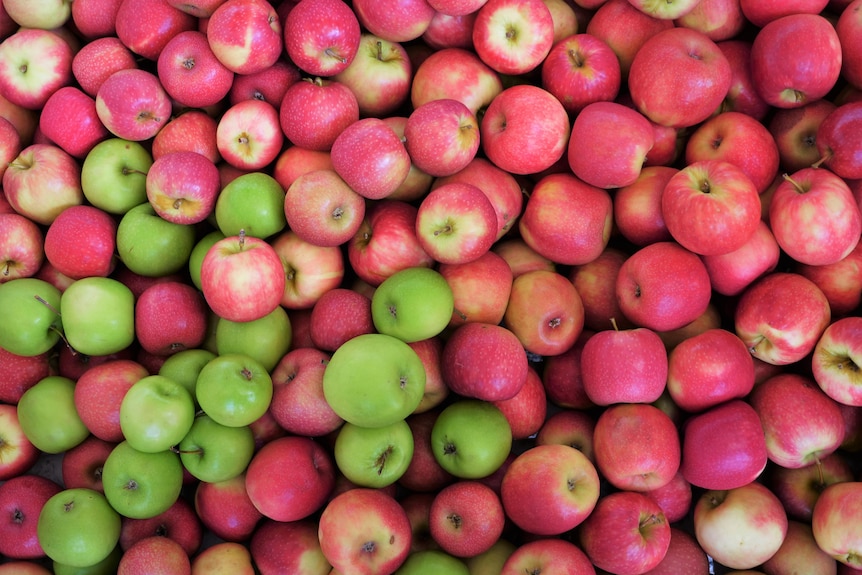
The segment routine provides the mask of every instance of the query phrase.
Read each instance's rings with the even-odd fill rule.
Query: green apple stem
[[[801,184],[795,180],[788,174],[785,173],[781,175],[783,179],[791,184],[798,194],[803,194],[809,191],[809,189]],[[818,163],[823,160],[821,159]]]
[[[64,333],[54,325],[52,324],[49,329],[56,332],[66,345],[68,349],[69,349],[73,356],[77,356],[80,353],[71,346],[66,338]],[[34,297],[37,301],[44,305],[52,311],[59,317],[61,316],[60,312],[53,306],[43,298],[37,294],[35,294]]]

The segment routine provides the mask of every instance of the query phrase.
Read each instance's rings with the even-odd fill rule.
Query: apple
[[[222,318],[218,318],[215,331],[216,352],[220,355],[231,353],[242,353],[259,362],[268,372],[272,371],[290,347],[292,338],[292,331],[289,317],[285,309],[278,305],[273,311],[259,319],[243,322],[235,322]]]
[[[828,486],[823,490],[814,507],[811,522],[813,535],[818,547],[837,561],[855,569],[859,564],[857,552],[859,546],[860,536],[855,519],[858,507],[854,504],[859,500],[861,482],[849,481]]]
[[[282,54],[284,47],[282,23],[273,6],[261,0],[229,0],[221,4],[212,12],[207,23],[207,38],[213,53],[225,67],[237,74],[251,74],[265,69],[274,64]]]
[[[513,2],[509,0],[488,0],[478,10],[474,24],[472,37],[474,49],[482,61],[501,74],[516,75],[525,74],[540,66],[552,47],[554,40],[554,23],[549,9],[542,0],[530,0],[526,2]]]
[[[174,152],[196,152],[216,164],[220,163],[221,155],[217,146],[217,132],[218,124],[216,119],[202,110],[192,110],[184,111],[172,117],[156,135],[153,139],[151,144],[153,160]]]
[[[605,406],[622,403],[651,403],[657,400],[664,390],[668,375],[668,354],[663,342],[654,330],[642,328],[600,330],[586,339],[580,354],[580,366],[583,389],[590,401],[596,405]],[[627,358],[624,362],[619,358]]]
[[[152,138],[168,122],[171,115],[171,101],[156,75],[143,69],[134,68],[117,70],[102,83],[96,95],[96,111],[100,120],[114,136],[133,141],[143,141]]]
[[[547,356],[553,356],[564,352],[574,344],[583,329],[584,321],[584,311],[583,304],[572,282],[557,271],[537,270],[523,274],[514,279],[507,309],[504,315],[504,325],[515,334],[529,353]],[[537,301],[542,305],[536,306]]]
[[[417,211],[416,226],[416,235],[420,244],[426,253],[440,263],[453,264],[466,263],[476,260],[490,249],[497,237],[497,222],[496,211],[487,196],[476,185],[458,182],[450,182],[433,189],[422,199]]]
[[[40,380],[52,373],[53,367],[50,362],[49,352],[32,356],[22,356],[11,353],[0,347],[0,365],[7,377],[0,386],[0,402],[14,405],[18,403],[21,394]]]
[[[510,267],[514,278],[527,272],[537,270],[556,271],[558,265],[549,258],[541,255],[526,243],[519,234],[510,238],[504,238],[492,245],[491,251],[502,257]]]
[[[81,443],[90,433],[75,409],[74,396],[75,381],[62,376],[54,375],[42,379],[23,393],[17,404],[17,423],[27,440],[40,451],[47,453],[61,453]]]
[[[22,149],[16,158],[9,163],[3,175],[2,184],[6,199],[14,211],[42,225],[49,225],[62,211],[71,206],[83,204],[84,198],[81,182],[81,168],[73,157],[56,145],[34,143]]]
[[[490,403],[481,400],[465,398],[459,399],[445,407],[434,422],[431,434],[432,448],[435,458],[441,467],[456,477],[464,479],[477,479],[489,476],[502,466],[510,452],[512,443],[511,429],[505,417],[497,407]]]
[[[290,228],[303,239],[319,246],[340,246],[350,240],[357,232],[364,218],[366,207],[365,199],[357,193],[332,169],[320,169],[303,174],[297,177],[286,190],[284,202],[284,210],[287,222]]]
[[[356,336],[375,331],[372,314],[371,299],[364,294],[347,288],[334,288],[322,295],[314,305],[311,311],[310,334],[314,347],[327,352],[333,352],[343,343]]]
[[[514,441],[522,440],[534,437],[542,427],[546,418],[548,409],[547,402],[547,396],[542,379],[536,369],[530,368],[527,372],[527,376],[524,384],[514,396],[507,399],[492,402],[504,415],[509,423]]]
[[[153,161],[151,154],[141,143],[114,137],[105,140],[95,145],[81,163],[80,174],[80,184],[85,199],[93,206],[111,214],[122,215],[134,207],[147,202],[146,178]]]
[[[60,484],[46,477],[30,474],[23,474],[6,479],[0,487],[0,507],[3,511],[4,521],[0,526],[0,531],[3,535],[3,541],[0,545],[0,550],[5,558],[22,560],[41,559],[45,554],[39,541],[37,533],[38,516],[49,499],[63,489]]]
[[[511,269],[505,260],[497,254],[490,250],[472,262],[457,264],[440,264],[437,269],[449,285],[454,297],[454,309],[449,324],[451,328],[469,322],[499,324],[502,320],[509,299],[513,277]]]
[[[419,38],[427,28],[436,11],[426,0],[412,0],[402,1],[386,0],[379,2],[368,0],[360,0],[353,3],[353,9],[362,27],[371,33],[393,42],[407,42]]]
[[[218,423],[205,414],[194,416],[193,421],[186,434],[178,441],[174,443],[184,468],[187,472],[202,482],[217,483],[233,479],[243,473],[252,458],[255,447],[253,432],[248,426],[226,426]]]
[[[31,433],[29,425],[26,429],[22,426],[17,406],[8,404],[0,404],[0,437],[2,437],[2,445],[0,451],[3,455],[2,465],[0,465],[0,479],[7,481],[24,474],[34,466],[43,451],[28,437],[27,430]],[[47,447],[51,446],[40,438],[35,438],[38,444]],[[25,422],[27,419],[27,411],[33,411],[25,407]],[[7,551],[2,551],[8,555]]]
[[[725,254],[702,256],[702,260],[708,272],[713,290],[720,294],[728,296],[735,296],[740,294],[756,280],[774,271],[777,267],[781,254],[781,250],[768,224],[761,220],[756,229],[747,242],[737,249]]]
[[[788,519],[779,499],[766,487],[757,481],[752,482],[727,490],[713,490],[704,492],[695,504],[693,518],[695,535],[699,544],[713,559],[732,569],[749,569],[757,567],[775,555],[785,538],[788,528]]]
[[[204,108],[217,104],[229,94],[234,77],[234,73],[222,64],[211,50],[207,37],[204,33],[197,30],[186,30],[176,34],[168,41],[160,52],[157,61],[157,74],[165,90],[171,98],[184,107],[193,108]]]
[[[71,2],[61,1],[24,2],[19,0],[9,0],[4,3],[4,8],[10,18],[21,26],[29,28],[54,29],[64,25],[71,18]]]
[[[222,541],[208,547],[192,558],[191,569],[191,575],[216,575],[230,573],[237,575],[255,575],[255,570],[249,549],[239,542]]]
[[[851,2],[841,11],[835,26],[842,48],[842,76],[850,84],[858,88],[862,83],[862,64],[857,53],[848,47],[859,41],[860,34],[859,19],[859,5]]]
[[[165,511],[153,517],[147,518],[123,518],[119,544],[121,551],[130,548],[135,542],[154,535],[167,537],[179,543],[189,556],[196,555],[201,548],[203,540],[203,528],[200,520],[197,516],[192,503],[184,497],[180,497]]]
[[[410,427],[413,438],[414,452],[406,470],[397,481],[397,485],[416,493],[424,493],[432,497],[435,492],[455,481],[455,476],[444,469],[438,462],[433,450],[431,438],[433,427],[442,409],[436,406],[422,412],[415,412],[404,419]],[[429,538],[431,534],[425,533]]]
[[[158,215],[169,222],[187,225],[202,222],[213,213],[221,187],[218,170],[213,162],[199,153],[190,151],[180,151],[159,156],[153,163],[146,175],[146,191],[148,200]]]
[[[706,554],[701,548],[693,536],[678,527],[671,526],[671,535],[669,547],[663,560],[651,570],[647,571],[645,575],[674,575],[680,573],[708,573],[711,564]]]
[[[820,549],[814,537],[811,525],[803,522],[791,520],[788,524],[787,534],[781,546],[775,554],[763,564],[763,569],[778,574],[791,572],[796,565],[805,564],[814,574],[821,573],[836,573],[837,561]]]
[[[140,5],[127,0],[123,0],[116,9],[115,24],[115,32],[107,35],[116,35],[132,52],[155,63],[165,45],[178,33],[194,29],[197,19],[167,2],[154,0],[145,0]],[[139,7],[144,13],[136,12]]]
[[[438,271],[421,266],[399,270],[387,278],[377,287],[371,299],[371,311],[374,327],[378,333],[389,335],[410,343],[430,338],[439,334],[448,325],[453,313],[454,299],[452,290],[445,278]]]
[[[294,181],[301,176],[319,170],[332,170],[331,156],[328,150],[313,150],[294,145],[288,145],[279,156],[273,166],[272,176],[281,184],[283,189],[288,190]]]
[[[694,486],[706,489],[725,490],[737,488],[752,482],[759,477],[766,467],[767,459],[766,441],[759,416],[750,404],[740,399],[733,399],[708,409],[687,419],[682,430],[682,457],[680,469],[684,478]],[[721,435],[722,429],[734,429],[733,435]]]
[[[250,321],[264,317],[278,306],[284,294],[286,281],[282,261],[272,245],[257,237],[247,236],[241,231],[238,236],[230,236],[218,241],[209,248],[201,264],[201,284],[203,293],[209,306],[219,317],[233,321]]]
[[[117,223],[111,215],[100,209],[87,205],[71,206],[60,213],[47,229],[44,238],[44,255],[57,271],[73,279],[80,279],[91,276],[108,277],[116,267],[116,241]]]
[[[704,121],[716,111],[730,88],[731,70],[727,59],[715,43],[704,34],[693,29],[674,27],[655,34],[645,41],[632,60],[628,80],[631,96],[638,110],[651,120],[661,125],[679,128],[694,126]]]
[[[61,463],[61,476],[62,484],[67,488],[74,488],[83,487],[92,489],[103,493],[102,478],[102,471],[105,460],[116,444],[112,442],[105,441],[92,434],[81,443],[64,453]]]
[[[46,258],[44,251],[44,236],[42,231],[36,223],[22,215],[13,212],[0,214],[0,260],[4,261],[0,271],[0,284],[18,278],[34,277],[41,267]]]
[[[337,415],[346,421],[362,427],[382,427],[403,419],[415,410],[422,398],[425,387],[425,369],[416,352],[405,342],[393,336],[380,333],[358,335],[342,344],[332,355],[323,375],[323,389],[326,400]]]
[[[394,498],[382,491],[368,488],[355,488],[338,494],[324,506],[318,525],[318,537],[323,555],[335,570],[367,575],[374,573],[394,573],[404,562],[410,553],[412,539],[411,528],[406,512]],[[363,517],[363,522],[352,521],[352,517]]]
[[[479,124],[474,114],[459,100],[444,98],[427,102],[416,108],[408,116],[404,131],[406,149],[413,163],[417,168],[434,177],[442,177],[451,175],[465,168],[474,158],[479,149],[480,141]]]
[[[269,238],[282,231],[286,225],[286,218],[284,209],[285,199],[285,191],[273,177],[262,171],[256,171],[241,174],[223,187],[216,200],[214,213],[217,226],[225,236],[237,236],[243,233],[247,236],[258,238]]]
[[[818,130],[823,121],[837,106],[830,101],[825,99],[819,99],[805,104],[801,107],[776,109],[768,123],[767,127],[773,136],[778,148],[781,166],[790,173],[809,167],[817,162],[821,157],[816,144]]]
[[[568,112],[573,115],[578,113],[591,103],[603,101],[613,101],[617,96],[621,87],[621,68],[619,59],[614,51],[604,39],[588,33],[582,33],[571,35],[556,41],[541,65],[542,86],[561,101]]]
[[[586,554],[575,544],[565,539],[553,538],[541,538],[526,542],[512,550],[508,556],[503,560],[500,573],[504,575],[515,575],[521,573],[530,573],[536,571],[553,573],[558,572],[573,575],[591,575],[595,573],[595,569]]]
[[[0,135],[2,135],[2,144],[0,144],[0,161],[2,161],[2,165],[0,165],[0,182],[10,162],[16,158],[23,148],[21,137],[16,128],[17,127],[4,117],[0,116]],[[3,212],[6,213],[12,209],[7,203],[7,209]]]
[[[309,520],[303,520],[284,523],[265,519],[254,531],[249,542],[249,548],[255,564],[263,575],[271,575],[284,572],[296,573],[300,575],[325,575],[331,572],[332,567],[323,555],[318,537],[316,522]]]
[[[330,152],[334,170],[354,191],[365,198],[375,200],[383,199],[392,194],[407,178],[411,165],[411,159],[404,143],[391,126],[379,118],[369,117],[357,120],[342,130],[334,140]],[[368,153],[356,155],[354,151],[359,148],[364,149]]]
[[[339,246],[318,246],[301,239],[296,233],[289,229],[270,240],[270,244],[277,254],[282,265],[282,273],[285,282],[280,304],[290,311],[305,309],[310,310],[318,299],[326,292],[340,285],[346,274],[344,256]]]
[[[153,536],[139,541],[124,551],[117,568],[118,575],[131,575],[143,570],[154,575],[164,574],[191,575],[191,559],[179,543],[165,537]]]
[[[828,325],[818,340],[813,351],[812,360],[812,375],[818,385],[828,396],[844,405],[857,406],[862,403],[857,392],[853,367],[856,363],[855,341],[860,325],[855,316],[851,316],[838,319]]]
[[[549,168],[562,158],[567,149],[571,127],[567,113],[561,102],[549,92],[535,85],[521,84],[506,88],[494,97],[487,107],[480,123],[480,132],[482,149],[489,160],[504,171],[519,175],[536,174]],[[532,142],[528,149],[523,146],[526,141]]]
[[[20,28],[0,43],[0,90],[11,103],[30,110],[40,110],[55,91],[72,83],[73,77],[71,65],[74,53],[68,42],[58,33],[51,30],[35,28]]]
[[[73,399],[77,413],[91,434],[107,442],[117,443],[123,439],[119,413],[122,400],[129,389],[139,380],[150,375],[147,369],[136,361],[129,359],[114,359],[90,368],[78,378],[74,390]]]
[[[421,549],[412,552],[395,572],[396,575],[417,575],[430,572],[442,572],[449,573],[453,575],[468,575],[469,572],[463,560],[453,555],[438,549]]]
[[[282,131],[287,139],[296,146],[313,151],[329,151],[339,134],[360,118],[360,111],[357,97],[348,85],[331,78],[316,78],[312,79],[302,79],[288,86],[279,107],[279,120]]]
[[[118,352],[130,346],[135,339],[134,297],[130,289],[119,281],[108,277],[89,276],[75,281],[65,289],[60,299],[59,311],[63,321],[64,337],[69,346],[77,352],[92,356],[107,355]]]
[[[194,418],[194,401],[190,393],[181,385],[162,375],[150,375],[140,379],[129,388],[124,396],[120,406],[120,425],[125,439],[131,447],[144,452],[159,452],[179,443],[191,429]]]
[[[653,243],[640,248],[629,256],[620,268],[615,288],[615,292],[623,314],[639,327],[645,327],[659,332],[677,329],[692,322],[705,312],[710,301],[711,291],[709,276],[703,263],[694,253],[674,242],[665,241]]]
[[[595,463],[593,444],[595,422],[596,418],[592,413],[578,409],[564,409],[560,411],[549,410],[549,414],[542,426],[537,433],[535,439],[536,445],[555,444],[565,445],[581,451],[591,463]]]
[[[687,481],[679,470],[669,482],[660,487],[647,490],[642,492],[658,503],[665,515],[669,523],[674,524],[687,518],[690,512],[693,495],[692,485]]]
[[[746,19],[741,8],[740,3],[735,0],[705,0],[697,3],[691,10],[675,19],[675,24],[685,27],[692,28],[704,33],[714,41],[718,42],[736,37],[741,33],[746,23]]]
[[[39,128],[42,135],[77,159],[84,158],[95,145],[110,135],[96,113],[94,98],[73,86],[64,86],[52,93],[41,110]]]
[[[307,437],[286,436],[267,443],[256,452],[246,471],[246,487],[248,495],[254,505],[264,516],[277,521],[287,522],[301,520],[322,508],[330,496],[335,480],[335,465],[330,454],[322,445]]]
[[[618,491],[600,498],[594,510],[584,521],[579,531],[579,541],[583,549],[595,567],[617,573],[644,573],[656,567],[664,558],[670,545],[671,528],[659,505],[644,494],[632,491]]]
[[[110,35],[97,37],[84,44],[80,48],[74,55],[72,61],[72,74],[83,92],[92,97],[96,97],[99,87],[110,75],[119,70],[138,67],[135,55],[115,36]],[[83,33],[79,26],[78,30]]]
[[[755,282],[740,297],[734,316],[734,331],[745,343],[754,357],[776,365],[787,365],[800,360],[811,352],[831,320],[830,307],[823,292],[812,282],[800,274],[784,272],[773,272]],[[793,314],[788,316],[783,308],[792,301]]]
[[[140,519],[152,518],[164,512],[174,504],[180,495],[183,479],[183,468],[178,455],[169,450],[154,452],[145,452],[135,449],[126,440],[116,445],[105,461],[103,468],[103,483],[105,496],[112,508],[124,517]]]
[[[827,116],[820,125],[817,131],[816,146],[822,158],[815,165],[824,165],[841,178],[850,179],[862,179],[862,163],[853,155],[853,150],[859,142],[857,130],[862,117],[862,102],[856,101],[840,105]]]
[[[779,108],[794,108],[822,98],[831,91],[840,77],[841,65],[841,44],[834,27],[825,17],[817,13],[802,13],[785,14],[762,25],[754,37],[751,49],[751,69],[756,91],[770,105]],[[802,30],[810,38],[804,50],[800,50],[799,43],[794,40]],[[822,64],[815,63],[815,59]]]
[[[588,104],[579,111],[572,124],[571,135],[567,150],[567,159],[573,173],[587,184],[606,189],[623,187],[634,183],[639,175],[647,154],[655,143],[653,130],[648,120],[639,112],[617,102],[600,101]]]
[[[237,102],[222,114],[218,123],[216,135],[217,148],[222,158],[231,166],[243,171],[259,170],[273,162],[281,151],[284,135],[280,128],[279,112],[272,104],[261,100],[250,99]]]
[[[355,56],[346,68],[335,74],[332,79],[348,87],[355,94],[360,113],[365,116],[371,116],[384,118],[399,109],[409,98],[413,73],[413,67],[406,50],[400,43],[388,41],[376,35],[365,32],[360,35]]]
[[[217,423],[231,427],[240,427],[249,425],[263,415],[269,406],[273,391],[271,376],[260,362],[242,353],[226,353],[215,357],[202,368],[196,381],[195,392],[197,401],[203,411]]]
[[[121,517],[111,506],[104,495],[98,492],[84,488],[64,489],[47,500],[39,515],[37,525],[37,534],[41,545],[47,557],[56,562],[74,567],[84,567],[96,564],[108,557],[118,544],[121,527]]]
[[[862,247],[858,243],[855,249],[847,256],[837,262],[820,266],[804,264],[797,264],[796,270],[819,286],[829,302],[833,319],[844,317],[850,314],[859,304],[857,297],[862,301],[862,292],[856,287],[862,278],[859,266],[860,262],[859,255],[862,251]]]
[[[360,25],[356,15],[350,6],[339,0],[326,0],[322,2],[301,5],[300,3],[290,10],[284,23],[284,44],[288,58],[306,73],[315,76],[333,76],[341,72],[351,64],[358,52],[360,40]]]
[[[194,508],[203,525],[222,540],[238,542],[249,541],[261,523],[263,516],[253,505],[247,494],[244,472],[231,478],[217,482],[199,482],[194,492]]]
[[[0,284],[0,309],[8,320],[0,330],[0,347],[13,354],[29,357],[41,355],[53,348],[60,338],[61,320],[59,313],[61,293],[57,288],[45,281],[37,278],[18,278]]]
[[[402,419],[386,426],[370,428],[357,426],[348,422],[339,429],[333,447],[333,454],[337,467],[346,478],[359,487],[381,488],[394,484],[405,472],[413,454],[413,437],[409,425]]]
[[[503,85],[499,74],[480,59],[474,51],[462,48],[452,47],[434,51],[415,68],[410,94],[411,103],[414,108],[433,100],[445,98],[455,99],[464,103],[473,114],[477,114],[480,109],[485,108],[503,91]]]
[[[673,239],[667,228],[661,208],[662,193],[668,181],[678,172],[677,168],[666,166],[644,166],[634,182],[615,191],[613,205],[613,216],[615,227],[624,238],[640,247],[657,242]]]

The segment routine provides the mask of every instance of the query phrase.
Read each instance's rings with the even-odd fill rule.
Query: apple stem
[[[377,42],[376,40],[376,58],[380,61],[384,60],[383,59],[382,41],[378,40]]]
[[[610,320],[610,322],[614,330],[615,331],[619,331],[619,327],[615,318],[616,317],[611,317]]]
[[[797,193],[802,194],[806,193],[808,190],[798,182],[789,175],[785,173],[781,175],[783,179],[791,184],[797,192]]]
[[[641,529],[650,525],[655,525],[660,524],[664,522],[664,518],[657,514],[651,514],[640,522],[639,527]]]
[[[574,66],[579,68],[584,65],[584,59],[582,54],[580,51],[572,49],[568,53],[571,60]]]
[[[824,154],[821,158],[811,165],[812,168],[818,168],[832,157],[833,153],[831,148],[827,148]]]
[[[452,231],[452,227],[449,225],[447,225],[442,228],[434,231],[434,236],[437,236],[443,234],[449,233]]]
[[[37,294],[38,295],[34,295],[34,298],[39,302],[48,308],[59,316],[61,315],[59,311],[53,306],[43,298]]]
[[[333,58],[344,64],[348,63],[346,58],[341,56],[331,48],[327,48],[325,51],[326,55]]]
[[[240,250],[242,250],[243,249],[245,245],[245,241],[246,233],[244,228],[239,229],[238,239]]]
[[[824,489],[825,486],[825,482],[821,460],[818,457],[815,462],[815,464],[817,467],[819,486]]]
[[[454,312],[462,321],[467,321],[467,315],[461,311],[456,308],[455,310],[454,308]]]
[[[170,451],[177,454],[194,454],[198,455],[203,453],[203,449],[200,448],[192,450],[182,450],[174,446],[170,448]]]
[[[11,263],[10,261],[6,261],[3,266],[2,275],[4,277],[9,277],[11,273],[10,269],[11,267]]]

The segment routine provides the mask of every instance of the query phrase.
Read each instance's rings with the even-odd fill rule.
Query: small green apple
[[[184,386],[162,375],[150,375],[139,380],[128,389],[121,402],[119,415],[121,429],[127,442],[137,450],[152,453],[166,450],[179,443],[192,427],[195,415],[195,403],[193,397]]]
[[[131,290],[124,284],[114,279],[106,277],[87,277],[75,281],[66,288],[60,299],[60,309],[66,341],[70,347],[80,353],[90,356],[108,355],[124,350],[135,341],[135,297]]]
[[[117,138],[110,138],[95,145],[85,157],[81,167],[81,185],[84,196],[90,204],[112,214],[123,214],[132,208],[147,201],[146,186],[146,175],[153,162],[151,154],[141,143]]]
[[[147,453],[135,449],[126,440],[115,446],[105,460],[102,471],[102,480],[105,496],[113,508],[124,517],[142,519],[153,517],[162,513],[172,506],[179,497],[183,482],[183,468],[178,454],[169,450],[153,453]]]
[[[180,384],[189,392],[196,403],[196,382],[201,369],[217,355],[209,349],[197,348],[182,350],[170,356],[162,363],[158,374],[167,377]]]
[[[118,566],[123,554],[123,548],[118,544],[113,551],[103,560],[93,565],[82,567],[72,566],[54,561],[52,565],[53,569],[54,575],[116,575],[118,571]]]
[[[410,427],[405,420],[400,420],[386,426],[373,428],[360,427],[350,423],[345,423],[338,432],[334,446],[334,457],[338,467],[346,478],[355,484],[364,487],[381,488],[392,484],[403,475],[412,459],[414,448],[413,434]]]
[[[44,505],[37,520],[37,536],[40,544],[47,557],[56,562],[73,567],[85,567],[99,563],[109,556],[117,546],[121,529],[121,517],[111,506],[104,495],[94,490],[86,488],[73,488],[64,490],[54,495]]]
[[[255,447],[254,434],[249,426],[230,427],[219,424],[205,414],[197,417],[188,433],[179,444],[178,449],[184,467],[195,478],[210,483],[214,483],[231,479],[244,472],[254,453]]]
[[[493,403],[472,399],[459,399],[442,410],[433,425],[431,434],[432,450],[435,458],[442,468],[457,477],[467,479],[479,479],[494,473],[503,463],[511,452],[512,436],[511,428],[504,414]]]
[[[449,575],[472,575],[464,561],[441,550],[435,549],[424,549],[415,551],[409,555],[405,561],[398,569],[394,575],[423,575],[439,573]]]
[[[275,178],[264,172],[257,171],[240,175],[225,186],[220,193],[215,206],[215,216],[218,228],[226,236],[237,236],[242,229],[247,235],[265,239],[283,230],[287,224],[284,208],[285,191]]]
[[[190,277],[192,282],[199,290],[202,289],[200,280],[202,263],[210,247],[226,237],[225,235],[218,230],[213,230],[203,236],[194,246],[190,254],[188,263]]]
[[[264,414],[268,408],[273,395],[273,386],[271,376],[261,363],[246,355],[231,353],[217,356],[201,369],[196,385],[196,397],[201,409],[215,421],[226,426],[238,427],[250,425]]]
[[[77,412],[74,401],[75,381],[62,376],[49,376],[40,380],[21,395],[17,407],[17,413],[20,425],[25,435],[35,447],[46,453],[57,454],[68,450],[84,441],[91,434]]]
[[[393,336],[409,343],[423,340],[438,335],[450,322],[454,308],[454,296],[451,288],[444,277],[438,271],[425,267],[411,267],[396,272],[387,278],[377,287],[372,296],[372,317],[374,325],[378,332]]]
[[[216,327],[216,341],[217,351],[219,355],[234,353],[244,354],[260,362],[267,371],[271,372],[290,347],[292,339],[292,327],[286,310],[279,305],[273,311],[259,319],[245,322],[235,322],[224,318],[220,318]]]
[[[122,217],[118,225],[116,241],[119,258],[132,272],[149,277],[160,277],[181,271],[188,266],[190,254],[196,242],[195,226],[172,223],[160,217],[148,201],[128,210]]]
[[[424,365],[416,352],[405,342],[392,336],[378,333],[358,335],[345,342],[335,350],[323,375],[323,389],[325,399],[335,413],[346,421],[362,427],[382,427],[404,419],[414,411],[422,399],[425,389],[426,376]]]
[[[58,289],[46,281],[36,278],[17,278],[0,284],[0,315],[3,319],[0,323],[0,347],[13,354],[21,356],[37,356],[50,350],[59,340],[62,327],[59,312],[61,293]]]

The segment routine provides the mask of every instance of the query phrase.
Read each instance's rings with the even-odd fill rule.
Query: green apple
[[[217,356],[201,369],[196,385],[196,397],[201,409],[215,421],[225,426],[238,427],[249,425],[266,413],[272,398],[273,388],[271,376],[261,363],[246,355],[231,353]]]
[[[181,271],[188,266],[189,258],[196,241],[195,226],[177,224],[163,219],[155,211],[150,203],[146,202],[130,209],[122,217],[118,225],[116,243],[120,259],[132,272],[149,277],[160,277]]]
[[[52,566],[54,575],[116,575],[119,564],[123,554],[123,548],[118,544],[111,553],[104,559],[96,564],[82,567],[72,566],[54,561]]]
[[[409,555],[405,561],[398,569],[394,575],[422,575],[435,574],[458,575],[472,575],[464,561],[441,550],[435,549],[425,549],[415,551]]]
[[[215,215],[217,226],[225,236],[236,236],[244,228],[246,235],[262,238],[267,238],[283,230],[287,224],[284,209],[285,191],[275,178],[264,172],[259,171],[242,174],[227,184],[220,193],[215,205]]]
[[[152,453],[166,450],[179,443],[191,428],[195,417],[195,402],[190,392],[182,385],[162,375],[150,375],[139,380],[128,389],[121,402],[119,415],[121,429],[127,442],[137,450]]]
[[[80,353],[90,356],[110,355],[125,349],[133,343],[135,338],[135,297],[131,290],[124,284],[114,279],[105,277],[87,277],[75,281],[66,288],[60,299],[60,309],[66,341],[70,347]]]
[[[270,313],[258,319],[245,322],[235,322],[224,318],[220,318],[216,327],[216,346],[218,354],[239,353],[244,354],[260,362],[267,371],[271,372],[290,347],[292,339],[292,327],[286,310],[279,305]]]
[[[0,315],[3,319],[0,323],[0,347],[13,354],[21,356],[36,356],[48,351],[58,342],[62,328],[59,312],[61,293],[58,289],[46,281],[36,278],[17,278],[0,284]]]
[[[102,480],[105,496],[113,508],[124,517],[136,519],[145,519],[161,514],[173,505],[179,497],[183,482],[183,467],[178,454],[169,450],[153,453],[142,452],[132,447],[126,440],[114,446],[104,462],[102,472]]]
[[[199,290],[202,289],[201,284],[201,268],[203,260],[210,247],[219,241],[227,237],[218,230],[213,230],[203,236],[194,246],[190,254],[188,264],[190,277],[192,282]]]
[[[486,477],[498,470],[510,453],[512,444],[512,434],[510,425],[501,410],[491,403],[474,399],[459,399],[443,409],[434,423],[431,434],[432,450],[435,458],[442,468],[458,478],[475,479]]]
[[[85,567],[99,563],[111,554],[117,546],[121,529],[121,517],[111,506],[104,495],[94,490],[86,488],[71,488],[59,492],[46,501],[39,515],[37,523],[37,536],[40,544],[47,557],[58,563],[74,567]]]
[[[189,392],[196,403],[196,382],[202,368],[217,355],[209,349],[197,348],[182,350],[170,356],[162,363],[158,374],[167,377],[180,384]]]
[[[67,377],[59,376],[49,376],[40,380],[21,395],[17,407],[17,414],[21,428],[28,440],[41,451],[52,454],[62,453],[84,441],[91,434],[77,412],[74,401],[75,382]]]
[[[141,143],[117,138],[110,138],[95,145],[85,157],[81,167],[81,185],[84,196],[90,204],[112,214],[123,214],[132,208],[147,201],[146,186],[146,175],[153,162],[151,154]]]
[[[392,336],[377,333],[359,335],[345,342],[335,350],[323,374],[323,389],[325,399],[335,413],[346,421],[362,427],[382,427],[404,419],[414,411],[422,399],[425,389],[426,376],[424,365],[416,352],[405,342]]]
[[[214,483],[230,479],[244,472],[255,451],[255,441],[254,434],[249,426],[230,427],[219,424],[205,414],[197,417],[188,433],[179,444],[178,448],[183,465],[188,472],[197,479],[210,483]]]
[[[411,429],[404,419],[386,426],[373,428],[360,427],[350,423],[345,423],[338,432],[334,446],[334,458],[339,469],[346,478],[355,484],[364,487],[381,488],[392,484],[403,475],[411,461],[414,449],[413,435]]]
[[[451,321],[454,308],[454,298],[452,290],[444,277],[438,271],[425,267],[411,267],[396,272],[387,278],[377,287],[372,296],[372,319],[377,332],[393,336],[409,343],[423,340],[438,335]]]

